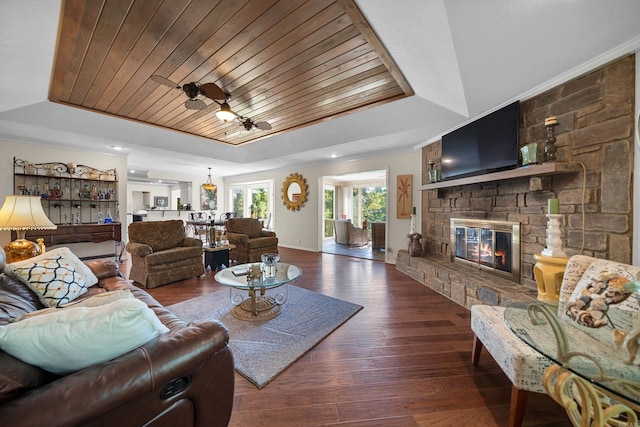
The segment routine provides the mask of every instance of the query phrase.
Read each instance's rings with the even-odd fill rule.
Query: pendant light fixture
[[[211,192],[215,191],[217,187],[214,183],[213,185],[211,174],[211,167],[207,168],[209,169],[208,179],[207,179],[206,183],[202,184],[203,189],[204,189]]]
[[[220,110],[216,112],[216,116],[221,120],[225,122],[231,121],[235,119],[236,115],[232,112],[228,103],[227,102],[223,102],[220,106],[221,106]]]

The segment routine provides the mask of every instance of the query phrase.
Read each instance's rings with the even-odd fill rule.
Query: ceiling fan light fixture
[[[215,191],[217,187],[214,183],[213,185],[211,174],[211,169],[209,166],[209,172],[208,177],[206,183],[202,184],[203,189],[204,189],[207,191]]]
[[[236,117],[234,113],[231,111],[230,107],[227,102],[223,102],[221,106],[220,110],[216,112],[216,116],[221,120],[225,122],[230,121],[232,121]]]

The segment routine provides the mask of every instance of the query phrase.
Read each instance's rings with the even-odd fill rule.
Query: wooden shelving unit
[[[40,196],[45,214],[58,228],[54,230],[39,230],[27,231],[26,239],[34,241],[42,237],[46,246],[86,242],[98,243],[106,241],[115,241],[114,255],[120,260],[124,250],[121,229],[122,225],[119,221],[118,176],[115,169],[101,170],[89,166],[58,162],[40,163],[30,163],[24,160],[14,158],[14,194],[23,195]],[[16,238],[16,232],[12,232],[12,239]]]
[[[423,190],[429,190],[481,183],[519,178],[580,172],[581,168],[578,163],[554,162],[541,164],[532,165],[510,170],[463,178],[444,181],[422,185],[419,189]]]

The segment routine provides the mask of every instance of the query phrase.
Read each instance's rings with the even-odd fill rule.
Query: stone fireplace
[[[520,223],[516,222],[468,219],[458,218],[450,218],[451,240],[453,247],[451,255],[454,262],[462,263],[488,271],[499,276],[507,278],[520,284]]]
[[[407,251],[399,250],[395,267],[439,293],[468,308],[475,304],[505,305],[512,301],[536,297],[537,287],[533,273],[536,258],[546,248],[547,211],[549,199],[560,199],[559,213],[562,217],[561,237],[563,249],[568,256],[580,253],[591,256],[630,264],[632,259],[633,219],[634,112],[635,78],[635,56],[626,56],[531,98],[521,100],[520,144],[537,143],[544,144],[546,134],[543,125],[546,117],[556,116],[559,124],[556,128],[557,163],[566,166],[566,170],[528,175],[519,175],[525,168],[507,172],[495,180],[488,180],[478,177],[434,183],[429,182],[430,163],[438,166],[441,160],[441,142],[437,141],[422,147],[421,228],[424,257],[409,257]],[[509,273],[498,268],[498,275],[484,267],[491,261],[458,262],[455,227],[451,223],[451,218],[517,222],[519,226],[519,249],[512,248],[512,253],[519,255],[518,266]],[[519,268],[516,278],[506,276]],[[482,243],[482,235],[478,232],[478,242]],[[545,164],[531,166],[543,169]]]

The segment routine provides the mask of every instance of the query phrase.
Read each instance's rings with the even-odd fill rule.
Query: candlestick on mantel
[[[548,214],[559,214],[559,199],[555,198],[551,198],[553,199],[548,199]]]

